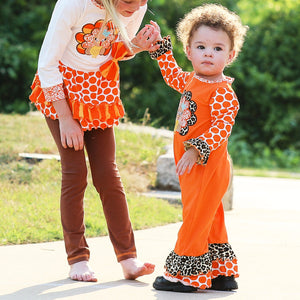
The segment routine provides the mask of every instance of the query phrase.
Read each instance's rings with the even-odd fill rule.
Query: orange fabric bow
[[[117,42],[113,44],[111,52],[112,59],[108,61],[100,67],[100,69],[102,76],[109,80],[111,80],[115,81],[118,79],[119,75],[119,68],[118,61],[124,58],[124,56],[129,52],[123,43],[124,42]]]

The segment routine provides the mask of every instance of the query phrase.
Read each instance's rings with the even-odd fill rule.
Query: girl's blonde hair
[[[235,50],[235,55],[234,59],[236,58],[241,50],[248,27],[243,25],[239,16],[225,7],[221,5],[217,4],[205,4],[193,9],[188,13],[184,17],[178,24],[177,29],[177,34],[178,38],[183,44],[184,51],[186,51],[186,46],[189,46],[194,33],[199,27],[203,25],[211,27],[218,29],[221,29],[227,33],[230,39],[231,43],[231,50]]]
[[[112,19],[112,21],[114,24],[119,30],[122,37],[122,39],[128,48],[131,49],[132,45],[132,44],[129,37],[128,36],[126,29],[124,25],[120,20],[118,14],[116,10],[116,5],[118,4],[119,0],[101,0],[101,2],[103,5],[105,9],[106,13],[104,24],[110,19]]]

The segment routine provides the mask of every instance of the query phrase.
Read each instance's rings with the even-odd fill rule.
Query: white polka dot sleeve
[[[235,118],[239,109],[239,104],[236,96],[233,90],[229,88],[222,88],[217,89],[212,96],[211,101],[210,99],[211,117],[212,122],[210,128],[204,133],[198,137],[189,140],[184,143],[186,150],[192,146],[194,146],[199,152],[199,158],[198,163],[204,165],[205,165],[208,159],[210,152],[215,150],[226,141],[227,141],[231,133],[233,126],[235,122]]]

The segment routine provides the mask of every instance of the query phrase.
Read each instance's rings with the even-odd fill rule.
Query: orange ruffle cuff
[[[118,125],[119,119],[123,117],[125,112],[119,94],[119,80],[110,80],[103,77],[100,71],[94,72],[84,72],[75,70],[60,64],[60,70],[63,76],[63,89],[64,95],[68,102],[73,115],[73,118],[79,120],[83,130],[89,130],[99,128],[103,129],[114,125]],[[42,88],[38,74],[36,74],[31,87],[32,92],[29,98],[35,105],[46,117],[50,117],[52,119],[59,119],[52,103],[54,101],[58,101],[57,97],[52,98],[47,96],[47,90]]]
[[[202,274],[187,276],[183,276],[179,274],[175,276],[172,275],[166,271],[165,271],[163,277],[167,280],[173,282],[180,282],[185,285],[187,286],[191,286],[195,287],[199,289],[207,289],[211,287],[211,281],[212,277],[211,276],[211,272],[205,273],[207,274]]]
[[[210,270],[206,273],[201,273],[194,275],[184,276],[180,274],[175,275],[175,276],[171,274],[167,271],[164,272],[164,278],[172,282],[180,282],[185,285],[195,287],[199,289],[207,289],[211,287],[212,282],[211,280],[221,275],[226,276],[234,276],[235,278],[239,277],[238,271],[237,258],[232,260],[220,261],[221,260],[212,261],[212,270]]]
[[[195,287],[199,289],[207,289],[211,287],[211,280],[221,275],[239,277],[237,261],[236,257],[229,243],[225,243],[223,244],[209,244],[209,251],[200,256],[191,256],[179,255],[172,251],[168,256],[165,263],[165,267],[164,278],[172,282],[180,282],[185,285]]]
[[[237,259],[235,258],[231,260],[227,259],[228,260],[218,260],[212,261],[212,278],[215,278],[221,275],[226,276],[232,276],[232,274],[235,278],[239,277],[238,268],[238,266]]]

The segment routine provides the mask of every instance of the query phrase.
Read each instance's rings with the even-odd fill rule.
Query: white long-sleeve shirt
[[[58,0],[55,7],[40,51],[38,63],[38,73],[41,83],[41,88],[47,88],[61,85],[63,81],[62,76],[59,70],[59,63],[61,61],[65,65],[74,69],[86,72],[97,71],[102,64],[111,59],[110,52],[105,55],[99,55],[95,56],[88,54],[82,54],[77,49],[79,43],[76,39],[76,35],[81,33],[82,36],[88,33],[86,29],[93,28],[97,22],[105,19],[105,10],[99,7],[94,0]],[[147,8],[147,4],[138,10],[131,17],[126,17],[119,15],[121,22],[124,24],[130,39],[134,37],[140,26]],[[84,36],[87,42],[91,42],[92,34]],[[120,39],[119,34],[116,41]]]

